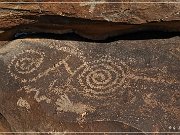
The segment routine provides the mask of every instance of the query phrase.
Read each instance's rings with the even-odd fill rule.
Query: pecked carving
[[[0,50],[0,57],[4,62],[2,66],[4,70],[1,73],[5,80],[0,82],[2,87],[0,92],[3,93],[1,110],[9,115],[15,116],[12,122],[18,120],[20,124],[27,121],[23,129],[26,131],[34,131],[51,129],[52,130],[58,129],[58,123],[65,122],[75,122],[79,123],[103,120],[104,121],[117,121],[126,123],[142,131],[171,131],[175,126],[178,132],[179,120],[179,100],[180,79],[178,74],[179,68],[178,50],[179,44],[179,38],[175,38],[163,40],[159,39],[147,41],[119,41],[111,43],[103,43],[99,44],[73,41],[61,41],[45,39],[35,40],[37,39],[24,39],[15,41],[4,47]],[[18,85],[12,89],[9,82],[16,82]],[[13,128],[19,131],[21,130],[20,126],[14,124]],[[15,111],[22,115],[11,114],[10,111]],[[51,126],[46,125],[50,120]],[[28,117],[34,118],[31,120],[27,120]],[[35,127],[33,123],[38,123]],[[60,127],[58,131],[63,131]],[[45,125],[41,125],[42,121]]]

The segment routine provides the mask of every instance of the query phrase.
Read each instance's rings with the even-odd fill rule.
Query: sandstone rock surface
[[[30,14],[34,12],[37,12],[45,14],[50,14],[64,16],[69,17],[82,18],[94,20],[105,20],[113,22],[119,22],[131,24],[138,24],[157,21],[164,21],[179,20],[180,18],[180,11],[179,0],[165,0],[167,1],[161,0],[157,1],[153,0],[148,0],[150,1],[144,0],[118,0],[114,1],[110,0],[70,0],[72,1],[66,0],[45,0],[41,1],[35,0],[36,1],[28,0],[22,0],[19,2],[18,0],[11,0],[11,2],[18,2],[20,3],[2,3],[0,7],[5,10],[0,12],[8,13],[3,15],[6,16],[11,15],[10,16],[18,14],[18,12],[22,15],[23,10],[26,15]],[[8,1],[1,0],[1,2],[6,2]],[[55,2],[53,3],[46,3],[48,2]],[[12,11],[10,15],[9,12],[9,11]]]
[[[69,134],[65,132],[105,132],[146,132],[180,132],[180,59],[180,38],[176,37],[168,39],[122,40],[106,43],[93,43],[63,40],[30,38],[14,40],[17,35],[35,33],[52,33],[60,35],[66,33],[75,33],[88,39],[97,40],[102,40],[119,35],[141,31],[149,31],[180,32],[180,4],[179,0],[161,0],[157,1],[153,0],[127,0],[88,0],[84,1],[80,0],[50,0],[13,0],[9,1],[5,0],[0,0],[0,89],[0,132],[34,132],[63,132],[63,134]]]
[[[176,37],[168,39],[136,40],[124,40],[108,43],[92,43],[72,41],[62,41],[47,39],[22,39],[16,40],[4,46],[0,50],[0,112],[9,123],[12,131],[17,132],[43,131],[44,132],[54,131],[65,132],[81,131],[86,132],[90,131],[109,132],[126,131],[161,132],[179,132],[180,114],[179,102],[180,94],[180,37]]]
[[[127,1],[98,0],[100,1],[92,0],[87,1],[76,0],[72,0],[72,4],[69,0],[59,1],[55,0],[51,1],[52,2],[62,2],[60,3],[41,3],[44,2],[50,2],[50,0],[36,1],[29,0],[25,1],[21,0],[22,3],[6,3],[8,1],[1,0],[0,2],[6,2],[0,4],[0,18],[1,22],[0,29],[6,33],[0,34],[0,40],[6,40],[11,39],[14,34],[18,32],[35,32],[58,33],[73,32],[77,33],[82,36],[91,39],[102,39],[119,34],[123,34],[136,31],[143,30],[150,30],[173,31],[180,31],[180,5],[179,0],[161,0],[157,1],[151,0],[147,2],[146,0],[137,1],[135,0]],[[12,2],[16,2],[19,0],[12,0]],[[24,3],[26,2],[35,2],[33,3]],[[119,2],[125,2],[123,3],[117,3]]]

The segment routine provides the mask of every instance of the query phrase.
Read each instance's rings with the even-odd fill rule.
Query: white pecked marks
[[[81,115],[86,113],[87,112],[92,112],[96,110],[93,108],[93,107],[85,105],[86,104],[78,103],[73,103],[72,100],[71,102],[69,98],[65,93],[64,95],[60,95],[62,96],[58,99],[57,99],[56,103],[55,103],[57,107],[57,111],[69,112],[73,112],[78,114],[82,114]]]
[[[13,58],[9,66],[8,67],[9,71],[11,74],[15,79],[19,79],[23,82],[27,82],[28,80],[22,78],[22,76],[33,72],[38,69],[43,62],[44,58],[44,53],[37,50],[32,49],[28,49],[28,50],[23,51]]]
[[[20,97],[17,102],[17,106],[28,109],[29,110],[31,108],[29,103],[21,97]]]
[[[123,68],[127,67],[121,62],[121,64],[118,64],[109,60],[98,60],[93,62],[92,62],[85,65],[82,69],[78,75],[77,80],[78,78],[78,83],[80,84],[80,88],[78,91],[85,96],[92,97],[100,98],[107,97],[107,95],[112,95],[117,89],[123,85],[126,77],[125,69]]]

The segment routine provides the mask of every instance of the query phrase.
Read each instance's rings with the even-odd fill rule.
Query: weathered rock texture
[[[19,2],[40,2],[38,3],[21,3],[17,3],[1,4],[1,8],[4,8],[8,10],[8,9],[13,11],[14,9],[14,13],[18,13],[19,10],[24,11],[28,16],[28,13],[37,12],[41,13],[58,15],[70,17],[80,18],[84,18],[94,20],[105,20],[113,22],[122,22],[132,24],[139,24],[148,22],[159,21],[164,21],[179,20],[180,18],[180,13],[179,0],[165,0],[167,1],[161,0],[157,1],[153,0],[148,0],[150,1],[144,0],[118,0],[114,1],[110,0],[71,0],[73,1],[65,0],[45,0],[41,1],[35,0],[37,1],[31,0],[22,0]],[[61,3],[39,3],[41,2],[63,2]],[[16,0],[10,0],[13,2],[20,1]],[[124,3],[117,3],[119,2],[126,2]],[[140,2],[146,2],[144,3],[138,3]],[[153,3],[148,3],[148,2],[152,2]],[[5,0],[1,0],[1,2],[3,1]],[[13,12],[11,12],[12,16]],[[133,3],[130,2],[135,2]],[[167,2],[172,2],[170,3]]]
[[[172,3],[173,2],[180,2],[177,0],[166,0],[166,2],[172,2],[166,4],[164,0],[157,1],[163,3],[128,3],[124,0],[125,3],[112,3],[115,2],[124,2],[120,1],[98,0],[100,1],[91,0],[83,2],[80,0],[71,0],[75,3],[69,3],[68,4],[69,0],[62,1],[68,3],[2,3],[0,5],[0,19],[1,21],[0,30],[5,31],[3,34],[0,34],[0,40],[10,40],[16,32],[35,32],[58,33],[73,32],[77,33],[82,36],[91,39],[104,39],[110,36],[132,32],[142,30],[150,30],[175,31],[180,31],[180,3]],[[48,2],[48,0],[39,1],[35,1],[29,0],[29,2]],[[142,0],[139,2],[147,2],[146,0]],[[158,2],[156,1],[150,0],[149,2]],[[133,0],[132,2],[138,2]],[[52,2],[58,2],[57,0]],[[14,2],[17,1],[19,0],[14,0]],[[0,1],[3,2],[3,0]],[[23,0],[20,1],[23,2]]]
[[[54,131],[61,131],[65,132],[78,131],[97,131],[101,132],[116,131],[124,131],[167,132],[171,131],[176,132],[180,131],[179,127],[180,119],[180,57],[180,37],[175,37],[170,39],[139,40],[125,41],[118,41],[110,43],[93,43],[70,41],[62,41],[46,39],[28,39],[16,40],[8,44],[0,49],[0,113],[6,118],[10,125],[12,131],[41,131],[45,132]]]
[[[1,135],[5,135],[6,134],[1,132],[11,132],[11,128],[9,124],[5,118],[0,114],[0,133]],[[13,135],[11,133],[8,134]]]
[[[140,31],[159,30],[157,31],[180,32],[180,4],[178,0],[171,0],[148,1],[144,0],[138,1],[132,0],[127,1],[99,0],[88,0],[84,1],[78,0],[63,0],[62,3],[41,3],[44,2],[51,2],[48,0],[21,0],[20,3],[12,3],[20,0],[4,1],[6,0],[0,0],[0,97],[0,131],[29,132],[47,132],[51,131],[68,132],[116,132],[133,131],[137,132],[142,131],[180,131],[180,110],[179,105],[180,91],[180,51],[179,38],[150,40],[118,41],[110,43],[92,43],[72,41],[62,41],[43,39],[29,39],[17,40],[7,44],[7,42],[13,39],[17,35],[22,33],[26,34],[31,33],[54,33],[58,34],[67,33],[75,33],[86,38],[96,40],[103,40],[113,36]],[[53,2],[60,2],[56,0],[50,0]],[[24,2],[34,2],[32,3],[22,3]]]

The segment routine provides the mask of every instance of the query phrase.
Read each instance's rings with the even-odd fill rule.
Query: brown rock
[[[110,0],[88,0],[84,1],[80,0],[60,0],[62,1],[56,0],[45,0],[41,1],[23,0],[21,2],[40,2],[38,3],[19,3],[12,4],[14,3],[9,3],[1,4],[1,8],[7,9],[3,11],[11,10],[17,13],[19,11],[25,11],[30,13],[34,11],[47,14],[50,13],[56,15],[71,17],[80,18],[84,18],[94,20],[106,20],[112,22],[122,22],[130,24],[138,24],[150,22],[158,21],[162,20],[163,21],[180,20],[180,14],[179,10],[180,10],[179,4],[180,4],[178,0],[165,0],[167,1],[161,0],[157,1],[153,0],[148,1],[144,0],[134,1],[136,0],[123,0],[119,1],[119,0],[114,1]],[[46,2],[62,2],[60,3],[44,3]],[[15,2],[17,1],[20,2],[18,0],[11,0]],[[119,2],[125,2],[123,3],[117,3]],[[3,1],[5,0],[1,0],[1,2]],[[12,12],[11,15],[13,14]]]
[[[1,115],[0,116],[0,134],[3,135],[7,134],[7,132],[13,132],[11,130],[11,128],[9,124],[5,118]],[[9,133],[9,135],[13,135],[10,133]]]
[[[26,132],[34,131],[47,132],[51,131],[68,132],[79,131],[83,132],[94,131],[100,132],[138,131],[149,132],[153,131],[160,132],[179,132],[180,114],[179,104],[180,86],[180,54],[179,37],[175,37],[170,39],[134,40],[129,41],[125,40],[108,43],[92,43],[72,41],[62,41],[46,39],[22,39],[16,40],[4,46],[0,50],[0,112],[9,123],[13,132],[21,131]]]
[[[79,0],[71,1],[75,3],[69,3],[69,0],[64,0],[63,3],[1,3],[0,6],[1,11],[0,19],[1,21],[0,30],[6,31],[6,33],[0,35],[0,40],[10,40],[16,32],[33,32],[60,33],[73,32],[77,33],[82,36],[91,39],[104,39],[110,36],[143,30],[149,30],[174,31],[180,31],[180,7],[180,3],[172,3],[174,2],[178,2],[178,0],[167,0],[165,4],[164,0],[159,0],[158,3],[127,3],[127,1],[123,1],[126,3],[112,3],[115,1],[102,0],[98,0],[99,3],[95,3],[94,4],[95,0],[86,1],[86,3]],[[141,2],[148,2],[145,0],[141,0]],[[48,0],[44,0],[43,2],[48,2]],[[27,1],[24,2],[32,2],[31,0]],[[53,2],[59,2],[54,0]],[[156,2],[151,0],[150,2]],[[137,2],[135,1],[129,1],[132,2]]]

